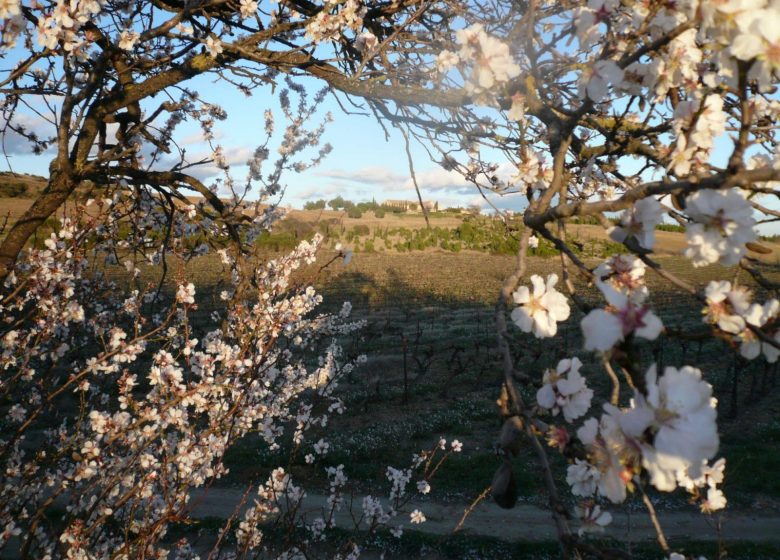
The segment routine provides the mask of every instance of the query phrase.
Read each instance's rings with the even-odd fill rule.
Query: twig
[[[492,486],[489,486],[484,489],[476,499],[465,509],[463,514],[460,520],[456,526],[453,530],[453,534],[459,531],[468,517],[476,506],[483,500],[485,499],[490,492]]]
[[[642,494],[643,500],[655,530],[658,542],[667,557],[670,553],[670,549],[662,528],[659,521],[654,507],[649,497],[646,493],[643,487],[639,485]]]

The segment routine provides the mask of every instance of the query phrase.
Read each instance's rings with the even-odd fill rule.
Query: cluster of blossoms
[[[88,56],[90,39],[82,31],[82,27],[99,13],[101,12],[104,2],[97,0],[83,0],[75,2],[67,2],[59,0],[50,13],[38,19],[37,32],[37,44],[53,50],[61,48],[66,53],[74,56],[79,59],[85,60]]]
[[[521,70],[519,65],[515,62],[509,50],[508,45],[487,34],[481,24],[476,24],[456,32],[456,38],[461,47],[457,53],[445,50],[438,55],[437,66],[440,72],[445,72],[457,65],[463,68],[466,73],[466,89],[475,97],[486,103],[490,103],[497,87],[518,76]]]
[[[534,191],[541,191],[546,189],[552,178],[552,168],[547,164],[539,153],[531,149],[523,149],[520,154],[520,158],[515,175],[511,179],[512,184],[519,187],[521,192]]]
[[[583,363],[576,358],[560,360],[555,370],[548,369],[543,375],[543,386],[537,392],[537,402],[541,407],[550,410],[554,416],[561,412],[567,422],[572,422],[587,413],[593,396],[593,391],[587,387],[585,378],[578,372]]]
[[[693,168],[701,166],[708,161],[714,146],[714,139],[724,133],[726,124],[726,115],[723,110],[723,99],[719,96],[710,95],[702,100],[696,98],[681,102],[674,110],[674,128],[677,135],[677,140],[670,155],[670,168],[677,176],[684,176],[689,174]]]
[[[745,358],[753,360],[763,354],[769,363],[775,363],[780,355],[780,349],[769,342],[761,339],[756,333],[763,332],[769,340],[780,343],[780,327],[777,323],[780,316],[780,302],[776,299],[771,299],[763,304],[751,303],[751,293],[744,287],[732,284],[728,281],[710,281],[705,292],[707,306],[704,310],[704,321],[716,327],[734,343],[740,345],[740,354]]]
[[[745,245],[758,237],[754,229],[755,222],[751,205],[745,198],[746,193],[738,188],[726,191],[708,190],[697,191],[686,199],[686,211],[692,220],[686,229],[686,237],[688,244],[685,254],[696,267],[718,262],[726,266],[737,264],[745,253]]]
[[[636,391],[630,407],[623,410],[608,404],[600,419],[590,418],[577,430],[577,437],[586,449],[587,459],[576,459],[567,469],[567,480],[574,495],[586,498],[601,496],[614,503],[621,503],[638,482],[640,473],[644,470],[649,476],[651,484],[659,490],[669,492],[680,486],[691,492],[708,485],[710,489],[701,507],[709,512],[725,507],[725,499],[716,487],[722,481],[724,464],[721,460],[712,468],[706,464],[717,452],[719,441],[716,424],[716,405],[711,386],[702,380],[700,370],[687,366],[680,369],[666,367],[660,379],[653,365],[645,376],[646,394]]]
[[[616,255],[593,270],[572,252],[565,255],[594,283],[607,304],[583,313],[584,348],[598,352],[606,367],[617,361],[634,391],[631,404],[620,408],[619,386],[601,416],[586,420],[576,431],[580,444],[566,474],[573,494],[584,499],[578,512],[585,531],[602,529],[612,518],[597,500],[619,502],[646,480],[662,492],[684,487],[710,512],[723,508],[723,459],[710,466],[718,446],[713,391],[695,367],[646,369],[634,362],[637,339],[657,340],[664,326],[650,307],[645,275],[656,241],[656,229],[666,214],[686,226],[687,258],[697,267],[713,264],[749,266],[763,194],[777,188],[769,171],[780,169],[775,131],[780,108],[773,92],[780,68],[780,2],[767,0],[677,1],[589,0],[562,5],[543,1],[527,16],[511,2],[498,2],[483,14],[438,3],[331,0],[306,4],[304,16],[283,0],[268,12],[252,0],[187,9],[156,5],[154,19],[113,0],[49,0],[28,3],[0,1],[2,44],[7,50],[22,37],[31,61],[7,71],[9,130],[22,130],[10,107],[27,105],[27,92],[48,100],[61,97],[58,138],[85,138],[104,125],[103,137],[73,148],[67,168],[93,170],[113,192],[82,214],[109,211],[111,218],[76,229],[69,223],[28,251],[0,291],[4,325],[0,333],[0,392],[14,397],[3,409],[0,543],[24,530],[30,556],[167,555],[160,542],[168,522],[186,516],[191,488],[207,486],[226,473],[224,454],[239,437],[256,432],[273,451],[287,434],[312,467],[334,454],[323,430],[345,408],[334,393],[339,377],[366,361],[364,357],[346,358],[337,341],[363,325],[349,320],[350,305],[333,315],[314,315],[322,297],[311,287],[296,285],[292,275],[315,262],[320,236],[258,267],[248,265],[241,251],[220,250],[225,283],[208,329],[194,321],[200,295],[181,268],[169,290],[142,284],[141,264],[169,266],[207,253],[215,238],[250,245],[280,213],[273,202],[250,218],[244,212],[245,195],[229,176],[230,150],[215,144],[214,124],[226,113],[189,92],[176,102],[170,92],[187,88],[169,76],[230,69],[244,92],[278,80],[277,72],[314,72],[351,94],[385,95],[398,106],[395,123],[435,144],[461,147],[470,164],[450,166],[472,179],[487,169],[495,192],[501,192],[498,166],[479,161],[479,143],[507,154],[518,172],[512,181],[528,201],[525,224],[558,222],[564,235],[567,218],[611,219],[612,210],[625,209],[608,234],[638,256]],[[734,282],[711,282],[706,292],[705,320],[745,357],[775,362],[780,354],[780,302],[753,303],[749,291]],[[199,190],[216,203],[189,203],[168,180],[137,181],[136,176],[158,168],[171,146],[173,128],[187,118],[199,123],[221,181]],[[244,552],[265,546],[261,523],[296,516],[307,495],[286,469],[273,469],[235,533]],[[541,338],[553,337],[572,311],[553,274],[516,289],[511,317],[520,329]],[[575,357],[545,372],[532,411],[573,423],[586,415],[594,396]],[[250,159],[247,183],[264,182],[264,197],[280,193],[282,169],[304,171],[329,151],[325,146],[310,163],[289,160],[294,153],[318,143],[323,129],[302,130],[315,109],[294,116],[277,151],[281,158],[269,174],[260,169],[271,150],[262,144]],[[370,495],[362,500],[361,523],[372,529],[396,519],[412,495],[430,493],[431,455],[420,455],[409,469],[387,468],[390,504]],[[333,511],[344,506],[344,468],[326,467],[331,493],[321,516],[296,526],[316,542],[333,526]],[[125,101],[142,90],[169,101],[136,121]],[[122,263],[134,285],[126,290],[87,270]],[[38,522],[51,499],[67,505],[62,530]],[[735,148],[726,166],[714,146],[732,130]],[[570,440],[566,425],[550,428],[556,446],[565,449]],[[283,558],[306,557],[306,539],[281,553]],[[470,103],[501,108],[505,128],[484,107],[469,109]],[[438,451],[460,452],[460,443],[440,441]],[[412,509],[407,523],[425,522],[423,509]],[[79,401],[83,414],[67,416],[71,398]],[[279,99],[287,117],[293,112],[286,92]],[[159,190],[182,202],[167,206]],[[273,132],[273,118],[266,112],[265,132]],[[441,45],[456,45],[434,57],[430,53]],[[438,122],[434,114],[450,114],[452,122]],[[387,56],[375,57],[380,37]],[[440,103],[441,113],[419,108]],[[346,265],[352,254],[337,248]],[[642,161],[634,173],[628,157]]]
[[[0,447],[7,455],[5,475],[0,490],[0,525],[26,531],[30,518],[22,513],[30,508],[45,510],[54,495],[69,511],[62,533],[55,527],[27,532],[27,546],[37,556],[53,555],[59,546],[68,557],[107,555],[126,546],[140,546],[164,555],[158,543],[168,522],[186,511],[191,489],[208,486],[227,472],[223,461],[226,450],[245,434],[257,431],[272,449],[291,425],[296,439],[302,440],[309,428],[327,425],[329,414],[343,412],[342,402],[332,394],[340,376],[361,361],[344,359],[335,339],[361,329],[365,322],[347,322],[348,312],[333,316],[312,314],[321,298],[312,288],[291,291],[291,274],[314,261],[321,238],[301,243],[293,252],[256,267],[251,273],[258,289],[255,299],[231,300],[224,310],[224,328],[192,336],[189,312],[197,306],[195,285],[183,280],[172,295],[169,312],[149,319],[143,308],[156,294],[133,291],[127,296],[100,278],[87,277],[88,252],[99,251],[102,225],[112,223],[114,206],[107,203],[87,227],[98,234],[90,239],[82,233],[84,225],[65,220],[62,228],[45,241],[44,249],[31,249],[5,282],[4,319],[26,318],[0,337],[0,369],[16,374],[3,376],[1,389],[20,396],[7,416],[14,427],[4,432]],[[304,496],[283,471],[277,469],[270,477],[252,514],[258,519],[271,515],[282,492],[287,503]],[[315,368],[305,365],[298,353],[269,344],[282,338],[297,342],[297,349],[313,348],[319,339],[333,340]],[[68,409],[61,399],[76,391],[87,408],[81,421],[50,414],[50,406]],[[38,430],[52,454],[33,456],[27,441],[31,430]],[[261,541],[256,527],[246,520],[237,534],[251,548]],[[297,398],[311,391],[325,404],[325,412],[317,412]],[[313,447],[324,454],[328,444],[320,439]],[[124,528],[129,529],[139,543],[130,545]],[[96,348],[92,355],[83,356],[83,348]],[[236,261],[224,255],[235,271]],[[233,275],[236,291],[241,276]]]
[[[729,266],[737,264],[746,252],[746,246],[757,239],[753,209],[746,197],[747,193],[743,189],[734,188],[727,190],[702,189],[697,191],[685,198],[685,211],[689,221],[686,227],[687,247],[683,253],[697,267],[717,263]],[[640,249],[650,251],[655,246],[655,227],[663,221],[663,207],[655,198],[649,197],[640,200],[621,214],[619,224],[609,230],[610,238],[623,243],[636,243]]]
[[[336,39],[349,29],[358,34],[363,26],[363,21],[367,8],[358,0],[329,0],[316,16],[309,21],[306,27],[306,36],[316,43]]]
[[[711,467],[708,463],[718,451],[719,441],[716,422],[716,405],[711,386],[703,380],[700,370],[690,366],[680,368],[666,367],[660,378],[653,364],[646,373],[629,406],[623,409],[607,403],[600,418],[588,418],[575,432],[584,449],[584,456],[576,456],[568,467],[566,479],[574,495],[585,500],[579,508],[581,532],[602,530],[612,519],[596,501],[601,498],[620,504],[641,481],[644,472],[655,489],[668,492],[682,487],[701,503],[702,511],[709,513],[725,508],[726,500],[718,486],[723,480],[725,461],[720,460]],[[634,336],[653,340],[659,336],[663,325],[646,304],[648,293],[644,280],[646,265],[635,255],[615,255],[594,270],[595,283],[607,300],[608,307],[591,311],[582,321],[585,349],[605,352]],[[562,413],[566,422],[571,423],[587,414],[594,394],[579,371],[583,363],[577,358],[561,360],[556,369],[546,371],[536,397],[539,406],[555,415]],[[726,332],[743,337],[749,321],[764,324],[774,318],[780,308],[775,299],[764,305],[750,304],[747,291],[714,281],[707,290],[708,304],[706,319]],[[554,281],[545,286],[540,277],[532,278],[534,293],[521,287],[514,298],[524,306],[513,311],[513,317],[528,333],[538,321],[549,333],[549,304],[542,298],[551,291]],[[564,451],[571,439],[566,428],[550,427],[550,444]]]

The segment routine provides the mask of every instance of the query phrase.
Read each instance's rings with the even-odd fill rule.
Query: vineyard
[[[386,464],[402,464],[414,453],[443,434],[464,442],[464,454],[449,461],[436,489],[436,498],[468,503],[486,488],[498,463],[493,446],[499,422],[495,400],[500,386],[493,320],[495,294],[514,264],[511,256],[479,254],[470,252],[430,252],[421,253],[358,253],[347,266],[337,260],[314,278],[303,273],[301,280],[311,281],[324,296],[323,309],[337,311],[345,300],[352,302],[353,317],[369,321],[365,329],[343,342],[347,353],[367,353],[369,362],[348,375],[339,390],[347,408],[331,435],[336,450],[325,458],[325,465],[344,464],[352,479],[382,486]],[[753,469],[773,473],[780,467],[780,457],[762,452],[767,441],[780,442],[780,402],[769,390],[777,386],[777,366],[743,360],[722,341],[703,337],[705,324],[690,320],[696,301],[664,289],[663,281],[647,273],[652,304],[669,330],[669,335],[643,345],[642,363],[677,365],[694,361],[701,364],[718,397],[725,454],[735,475],[725,482],[730,502],[735,507],[775,510],[780,506],[780,484],[776,477],[748,476]],[[556,344],[543,346],[533,336],[514,329],[512,345],[519,374],[540,379],[543,371],[564,357],[578,356],[592,372],[598,367],[591,354],[583,351],[578,315],[574,315],[559,328]],[[229,453],[230,474],[225,482],[237,487],[254,479],[292,450],[290,445],[272,453],[250,438]],[[211,255],[192,260],[187,266],[199,281],[199,292],[213,304],[201,306],[198,312],[203,318],[220,306],[217,295],[222,288],[221,264]],[[700,287],[725,272],[718,265],[694,271],[683,258],[660,257],[665,268]],[[541,484],[529,448],[520,477],[521,501],[542,505]],[[548,274],[559,269],[558,259],[532,257],[528,274]],[[318,477],[322,469],[307,465],[302,454],[293,455],[292,472],[305,478]],[[686,510],[685,497],[658,494],[656,498],[661,508]],[[575,276],[576,288],[587,302],[597,303],[597,292]],[[606,394],[610,388],[593,375],[594,390]],[[750,424],[750,439],[728,435],[741,432]],[[764,267],[770,278],[780,278],[776,267]],[[629,502],[626,508],[641,507],[641,502]],[[742,282],[751,280],[734,270]]]

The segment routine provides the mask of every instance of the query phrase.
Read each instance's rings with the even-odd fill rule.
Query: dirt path
[[[503,510],[491,502],[483,502],[476,507],[461,528],[462,533],[487,536],[510,542],[543,542],[557,539],[549,511],[530,505],[519,505],[511,510]],[[722,514],[722,538],[727,541],[774,542],[780,543],[780,515],[757,515],[744,512],[727,513]],[[667,512],[659,516],[666,535],[673,545],[675,540],[719,540],[715,519],[693,512]],[[405,527],[432,534],[446,535],[451,533],[460,519],[467,504],[439,504],[428,501],[411,502],[405,509],[409,511],[420,509],[428,520],[420,525],[411,525],[408,514],[398,518]],[[192,500],[194,518],[212,517],[229,518],[244,494],[239,490],[223,489],[212,489],[193,493]],[[625,513],[612,510],[613,521],[604,534],[625,541],[655,540],[655,533],[649,518],[644,512]],[[320,515],[326,502],[327,496],[312,494],[305,497],[303,509],[313,519]],[[344,527],[350,527],[351,519],[346,506],[336,517],[336,524]],[[353,499],[353,510],[360,515],[362,496]]]

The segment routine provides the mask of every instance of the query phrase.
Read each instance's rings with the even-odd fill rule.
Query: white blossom
[[[661,205],[654,197],[648,197],[635,202],[633,206],[623,212],[620,218],[620,225],[611,228],[608,232],[612,239],[621,243],[632,237],[636,239],[637,243],[642,247],[651,251],[655,243],[655,226],[662,222],[663,210]]]
[[[580,536],[588,532],[603,532],[605,527],[613,521],[610,512],[602,511],[599,505],[591,504],[576,508],[581,522],[581,526],[578,532]]]
[[[593,391],[586,386],[586,381],[579,372],[582,362],[576,358],[561,360],[555,370],[546,369],[543,379],[543,386],[537,391],[537,401],[540,406],[549,410],[555,415],[562,412],[566,421],[571,422],[587,413],[593,396]]]
[[[412,524],[420,524],[426,522],[426,517],[420,510],[416,509],[410,513],[410,517]]]
[[[642,464],[650,475],[652,484],[661,491],[671,491],[677,486],[677,473],[685,469],[693,479],[700,476],[703,461],[714,456],[719,445],[716,421],[716,401],[712,395],[712,387],[702,379],[701,371],[690,366],[680,368],[666,367],[662,376],[658,379],[655,364],[648,371],[646,377],[646,396],[639,392],[635,394],[632,408],[621,415],[620,420],[621,426],[627,435],[640,440],[650,433],[650,440],[641,442]]]
[[[566,482],[571,486],[572,495],[583,497],[590,497],[594,495],[597,489],[601,475],[598,469],[586,461],[579,459],[575,459],[575,463],[571,464],[567,468]]]
[[[208,51],[211,57],[215,58],[223,52],[223,46],[221,40],[210,35],[206,40],[205,44]]]
[[[520,306],[512,311],[511,318],[523,332],[533,332],[537,338],[553,337],[557,332],[557,322],[564,321],[570,316],[570,308],[564,295],[553,288],[558,280],[557,274],[551,274],[547,279],[546,283],[540,276],[534,275],[530,278],[533,288],[532,292],[527,286],[520,286],[513,294],[514,302]]]
[[[686,211],[693,221],[686,227],[686,237],[688,244],[685,254],[696,267],[718,262],[728,266],[738,263],[745,253],[745,244],[754,241],[757,236],[754,230],[755,221],[752,214],[752,208],[740,189],[733,189],[725,191],[707,189],[695,192],[686,199]]]

